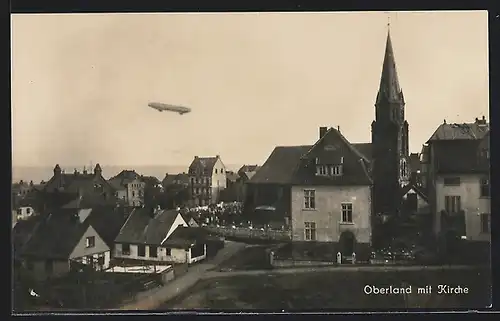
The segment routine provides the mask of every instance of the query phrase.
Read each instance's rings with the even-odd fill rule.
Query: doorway
[[[340,251],[343,257],[350,257],[353,255],[351,254],[355,252],[355,244],[356,240],[354,235],[351,231],[346,231],[341,234],[339,239]]]

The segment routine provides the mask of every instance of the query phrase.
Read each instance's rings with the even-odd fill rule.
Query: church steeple
[[[386,45],[384,58],[380,82],[379,90],[377,94],[376,105],[383,102],[392,103],[403,103],[404,105],[404,100],[397,73],[394,55],[390,33],[390,29],[389,28],[387,35]]]

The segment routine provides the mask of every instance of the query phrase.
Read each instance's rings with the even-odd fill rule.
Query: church
[[[388,31],[380,83],[375,103],[375,119],[371,124],[372,136],[372,167],[373,189],[373,214],[395,215],[399,212],[400,200],[398,196],[403,185],[408,185],[411,171],[409,167],[409,125],[405,118],[405,102],[403,92],[399,83],[390,32]]]
[[[375,119],[372,123],[372,143],[351,143],[342,133],[340,128],[320,127],[318,139],[313,145],[295,146],[277,146],[263,165],[248,183],[249,193],[244,206],[250,210],[263,206],[272,207],[277,214],[283,218],[283,225],[289,228],[292,232],[293,251],[299,253],[318,253],[326,259],[332,260],[339,251],[347,259],[355,252],[359,259],[369,257],[373,245],[379,244],[391,234],[386,224],[379,225],[381,217],[395,217],[400,211],[402,196],[402,187],[408,185],[410,179],[409,142],[409,126],[405,118],[405,102],[398,78],[390,33],[388,32],[380,82],[375,102]]]

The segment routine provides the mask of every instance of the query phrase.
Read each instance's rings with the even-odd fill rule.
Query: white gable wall
[[[185,227],[188,227],[188,225],[186,221],[184,220],[180,214],[177,214],[177,216],[174,222],[167,233],[166,237],[165,238],[162,242],[166,240],[175,230],[179,225],[181,225]]]

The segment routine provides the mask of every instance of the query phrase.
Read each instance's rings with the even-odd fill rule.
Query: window
[[[315,191],[313,190],[304,190],[304,208],[307,209],[315,209]]]
[[[149,249],[149,256],[152,257],[156,258],[157,256],[157,247],[155,246],[150,246]]]
[[[195,180],[194,178],[191,178],[191,184],[194,184]]]
[[[141,257],[145,257],[145,245],[138,245],[138,256]]]
[[[132,191],[132,197],[135,197],[135,191]]]
[[[93,248],[95,245],[95,236],[91,236],[86,238],[86,248]]]
[[[447,186],[459,186],[460,184],[460,177],[446,177],[448,178],[444,178],[444,185]]]
[[[93,256],[89,255],[90,256],[86,256],[86,264],[92,266],[93,268],[94,264],[94,261]]]
[[[482,178],[480,182],[480,196],[483,197],[490,197],[490,183],[488,178]]]
[[[104,254],[100,253],[102,254],[99,254],[97,261],[97,266],[102,270],[104,268],[105,258]]]
[[[28,207],[26,210],[27,210],[27,214],[31,214],[31,208]]]
[[[49,260],[45,261],[45,272],[48,274],[52,274],[53,270],[53,262],[52,260]]]
[[[343,203],[341,204],[342,210],[342,222],[345,223],[352,223],[353,221],[353,215],[352,204],[350,203]]]
[[[458,213],[461,209],[461,197],[459,196],[445,196],[445,208],[446,212],[451,213]]]
[[[122,254],[125,255],[130,255],[130,244],[125,243],[123,244],[122,245]]]
[[[22,213],[22,209],[20,208],[18,209],[17,210],[17,214],[21,215]]]
[[[171,256],[171,250],[172,249],[168,248],[166,250],[166,256]]]
[[[224,173],[224,169],[221,168],[220,173],[223,174]]]
[[[490,233],[490,214],[488,213],[482,213],[481,215],[480,213],[481,225],[481,233]]]
[[[310,241],[315,241],[316,239],[316,226],[315,222],[305,222],[305,240]]]
[[[215,169],[215,174],[219,173],[218,172],[218,169]]]
[[[335,176],[339,176],[342,175],[342,165],[335,165],[331,167],[331,175]]]

